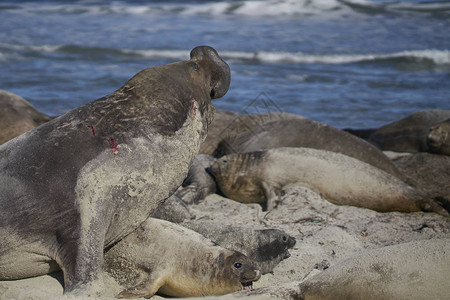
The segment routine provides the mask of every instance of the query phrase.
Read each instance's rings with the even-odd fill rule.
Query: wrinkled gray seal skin
[[[326,299],[341,300],[369,299],[378,300],[388,300],[407,299],[411,300],[434,299],[448,299],[448,281],[450,277],[450,239],[437,239],[417,241],[370,250],[349,258],[329,268],[300,284],[300,295],[292,295],[293,299],[312,300]]]
[[[181,199],[187,204],[195,204],[204,199],[207,195],[212,194],[216,192],[216,184],[213,177],[208,171],[211,165],[215,160],[213,156],[205,154],[198,154],[195,158],[190,168],[187,176],[182,185],[174,194]]]
[[[51,120],[52,118],[38,111],[27,101],[21,97],[12,93],[0,89],[0,145],[11,139]]]
[[[414,113],[404,118],[381,127],[377,130],[369,137],[368,141],[383,150],[387,150],[399,152],[408,152],[412,153],[429,151],[429,147],[427,143],[427,138],[430,128],[450,118],[450,110],[427,110]]]
[[[405,212],[424,211],[433,211],[448,217],[448,212],[432,200],[424,196],[421,192],[389,174],[364,162],[342,154],[328,151],[309,148],[291,148],[287,147],[244,153],[226,155],[212,163],[211,169],[220,190],[227,197],[243,203],[267,203],[267,210],[271,210],[281,202],[285,187],[294,184],[303,186],[323,195],[328,201],[340,205],[349,205],[367,208],[380,212],[397,211]]]
[[[105,263],[106,271],[112,275],[126,289],[119,294],[119,298],[151,297],[158,291],[164,295],[178,297],[188,297],[214,295],[221,295],[249,288],[253,282],[260,278],[261,272],[251,259],[239,252],[222,248],[198,233],[178,225],[162,220],[148,218],[139,228],[131,233],[108,250],[105,255]]]
[[[203,221],[186,221],[180,224],[201,234],[224,248],[233,249],[242,252],[254,261],[260,268],[262,275],[271,272],[279,262],[291,256],[288,250],[294,246],[296,242],[295,238],[280,230],[276,229],[257,229],[249,227],[239,226],[224,226],[216,223]]]
[[[233,140],[227,140],[220,143],[218,148],[222,154],[241,153],[274,148],[285,147],[304,147],[325,150],[343,154],[355,158],[372,165],[404,181],[408,180],[405,175],[398,170],[389,158],[378,149],[369,143],[351,134],[319,122],[307,119],[288,119],[270,122],[258,127],[240,134]]]
[[[210,127],[207,137],[201,147],[200,153],[213,155],[215,158],[224,155],[218,146],[223,140],[228,141],[233,140],[241,133],[258,127],[266,123],[278,120],[293,119],[305,119],[302,116],[294,114],[278,112],[255,114],[238,114],[233,112],[223,111],[218,111],[216,116]]]
[[[429,152],[439,154],[450,156],[450,119],[449,119],[435,126],[431,127],[431,128],[427,136],[427,143],[429,150]]]
[[[99,294],[97,287],[102,285],[101,273],[104,247],[113,244],[138,227],[161,202],[172,194],[185,178],[190,165],[206,135],[208,125],[213,117],[214,110],[210,99],[223,96],[229,88],[230,72],[228,65],[222,61],[215,50],[209,47],[197,47],[191,51],[191,60],[150,68],[140,72],[114,93],[74,110],[4,144],[0,148],[0,268],[0,280],[17,279],[50,273],[59,266],[64,273],[65,291],[74,294]]]
[[[394,162],[399,169],[410,176],[418,183],[418,187],[423,193],[429,197],[437,200],[446,210],[450,212],[450,156],[420,152],[410,155],[400,157],[394,160]]]

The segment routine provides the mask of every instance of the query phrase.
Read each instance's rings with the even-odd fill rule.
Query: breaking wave
[[[68,3],[56,4],[52,2],[43,1],[38,3],[10,4],[0,4],[0,9],[7,10],[14,10],[19,12],[44,14],[55,13],[100,15],[111,14],[140,15],[154,15],[171,13],[185,15],[192,15],[203,14],[216,16],[223,15],[235,15],[259,17],[275,16],[286,16],[353,13],[376,14],[394,12],[427,13],[450,14],[450,1],[410,3],[405,1],[377,2],[366,0],[248,0],[244,1],[199,1],[179,2],[149,1],[145,4],[125,1],[103,2],[75,1]]]
[[[378,54],[310,54],[299,52],[260,51],[256,52],[232,51],[220,50],[220,54],[224,59],[233,63],[246,63],[250,62],[259,63],[274,63],[281,64],[285,63],[308,64],[342,64],[372,62],[388,62],[403,61],[411,63],[422,63],[427,62],[436,65],[450,65],[450,50],[439,50],[429,49],[427,50],[419,50],[403,51],[394,53]],[[15,45],[0,43],[0,59],[3,57],[11,57],[11,53],[22,57],[54,54],[65,55],[77,55],[83,59],[83,56],[92,57],[93,54],[115,56],[120,59],[123,56],[130,58],[163,59],[168,60],[185,60],[189,59],[189,50],[151,49],[123,49],[79,46],[73,45],[32,45],[28,46],[20,45]]]

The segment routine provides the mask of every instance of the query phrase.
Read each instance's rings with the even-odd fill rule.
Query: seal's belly
[[[10,234],[5,227],[0,230],[0,238],[2,242],[0,249],[0,280],[9,280],[18,279],[42,275],[50,273],[59,270],[59,268],[55,261],[48,256],[48,245],[44,245],[42,241],[38,240],[33,242],[23,239],[18,235]]]

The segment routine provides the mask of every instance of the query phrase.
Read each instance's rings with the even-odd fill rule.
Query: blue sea
[[[0,1],[0,88],[23,96],[42,112],[55,116],[115,91],[136,73],[147,67],[189,59],[189,51],[197,45],[209,45],[215,48],[231,67],[232,79],[230,89],[225,97],[214,101],[216,108],[242,112],[255,112],[261,109],[256,103],[271,103],[266,109],[295,113],[340,128],[374,128],[403,117],[413,112],[428,109],[450,109],[450,1],[305,0],[183,1],[123,1],[80,0],[76,1]]]

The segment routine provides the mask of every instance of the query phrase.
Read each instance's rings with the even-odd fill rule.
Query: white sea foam
[[[443,50],[429,49],[427,50],[411,50],[392,53],[378,54],[311,54],[300,52],[262,51],[253,52],[220,50],[220,55],[225,59],[232,62],[251,61],[263,63],[288,63],[311,64],[341,64],[376,61],[394,59],[410,59],[419,62],[422,60],[429,60],[438,65],[450,65],[450,50]],[[145,58],[152,59],[189,60],[189,50],[161,49],[110,49],[114,52],[120,54],[132,55]],[[78,51],[82,53],[87,50],[92,50],[92,48],[80,46],[58,45],[17,45],[0,43],[0,58],[11,52],[40,52],[44,53],[61,52],[66,51],[67,47],[72,47],[72,51]],[[98,51],[107,51],[107,49],[99,48]]]
[[[200,3],[177,3],[153,2],[146,4],[133,5],[129,3],[120,1],[115,1],[108,4],[89,4],[91,3],[63,4],[56,5],[52,3],[43,2],[38,4],[29,3],[19,5],[28,13],[75,13],[95,15],[114,14],[141,15],[162,14],[173,13],[178,14],[189,15],[204,14],[216,16],[223,15],[236,15],[258,17],[265,17],[330,14],[338,14],[356,12],[354,7],[363,8],[367,13],[372,9],[378,9],[381,7],[387,11],[432,12],[443,12],[450,11],[450,3],[446,2],[432,3],[413,3],[404,1],[383,3],[366,0],[250,0],[245,0],[243,1],[224,1]]]

